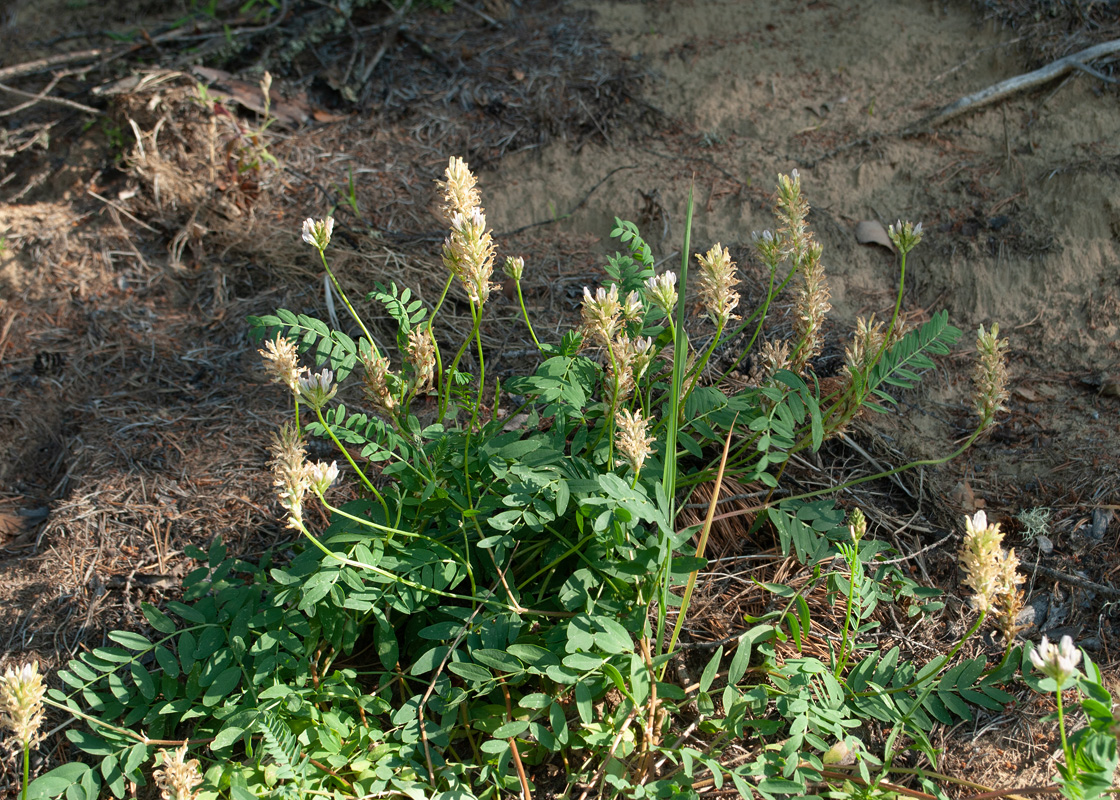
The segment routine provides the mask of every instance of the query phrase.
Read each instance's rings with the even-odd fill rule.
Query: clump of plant
[[[298,542],[290,559],[253,565],[230,559],[221,543],[189,553],[204,563],[186,578],[182,602],[142,607],[151,635],[121,632],[71,663],[47,702],[90,723],[66,733],[76,748],[101,759],[99,770],[71,763],[39,779],[40,794],[87,797],[146,782],[144,766],[159,747],[166,797],[444,797],[563,796],[688,797],[713,787],[766,798],[816,793],[887,794],[912,770],[893,764],[905,747],[937,761],[929,732],[1012,700],[1004,689],[1026,656],[1013,642],[1019,563],[983,515],[971,519],[961,557],[977,613],[975,624],[943,655],[924,665],[901,661],[898,647],[881,654],[870,636],[879,605],[905,600],[912,615],[933,613],[932,595],[889,562],[858,511],[846,517],[822,491],[766,500],[752,510],[775,530],[783,554],[797,559],[813,576],[799,588],[768,582],[773,605],[717,646],[693,679],[682,680],[680,645],[724,478],[779,488],[790,455],[817,448],[867,407],[891,400],[888,389],[911,386],[960,335],[942,313],[909,332],[899,322],[906,257],[922,236],[921,226],[901,222],[890,230],[903,259],[895,310],[886,321],[861,320],[848,348],[844,374],[826,392],[812,370],[830,300],[820,244],[813,239],[797,173],[778,179],[778,230],[755,238],[770,287],[761,305],[741,320],[737,267],[719,243],[691,261],[687,232],[680,271],[659,272],[635,225],[619,220],[614,233],[626,249],[609,260],[605,285],[584,290],[580,327],[549,343],[536,335],[519,286],[529,265],[509,255],[502,262],[541,360],[533,372],[502,384],[488,382],[482,332],[498,258],[473,173],[453,157],[442,184],[447,282],[434,305],[393,284],[375,284],[370,296],[398,325],[394,351],[380,349],[326,259],[334,220],[306,220],[301,235],[319,256],[359,335],[286,310],[250,320],[270,373],[292,396],[292,415],[275,433],[272,467],[278,498]],[[976,437],[992,424],[1006,396],[1005,346],[994,327],[978,336]],[[722,342],[749,332],[755,385],[730,394],[702,379]],[[772,299],[791,285],[796,296],[795,338],[756,349]],[[842,631],[822,659],[802,654],[802,644],[819,627],[806,598],[820,586]],[[433,325],[453,289],[470,307],[471,331],[456,347],[442,350]],[[1007,641],[1001,662],[956,657],[989,616],[999,621]],[[714,484],[705,522],[679,527],[678,512],[691,487]],[[308,436],[333,441],[343,464],[307,461]],[[338,400],[339,383],[358,372],[364,390],[361,408]],[[1075,738],[1066,759],[1099,757],[1099,738]],[[353,480],[358,499],[335,504],[332,485]],[[684,299],[693,283],[706,322],[691,319]],[[947,777],[918,774],[925,792]],[[872,727],[882,734],[881,747],[860,739]],[[327,512],[330,524],[317,526],[313,503]]]

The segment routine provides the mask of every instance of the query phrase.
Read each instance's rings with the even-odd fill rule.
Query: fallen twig
[[[20,90],[0,82],[0,90],[19,96],[30,98],[28,102],[19,105],[0,113],[0,116],[5,116],[19,110],[26,108],[39,102],[46,102],[61,105],[95,115],[100,114],[98,110],[87,105],[63,98],[51,96],[47,92],[57,84],[57,79],[40,93],[36,94]]]
[[[1045,84],[1074,70],[1086,71],[1098,78],[1107,78],[1087,66],[1087,62],[1109,55],[1120,52],[1120,39],[1099,44],[1085,50],[1063,57],[1040,69],[1002,81],[973,94],[964,97],[945,107],[918,125],[923,126],[937,126],[965,113],[1003,99],[1019,92]]]
[[[33,74],[46,70],[59,65],[94,59],[115,51],[111,48],[96,48],[88,50],[72,52],[39,59],[14,65],[0,69],[0,80],[6,80],[10,78]]]

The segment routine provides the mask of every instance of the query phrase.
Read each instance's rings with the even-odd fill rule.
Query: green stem
[[[834,673],[835,677],[840,677],[848,659],[848,645],[853,603],[856,590],[857,574],[859,567],[858,544],[853,544],[852,554],[848,561],[851,577],[842,630],[842,637],[839,655]]]
[[[478,396],[472,408],[471,417],[466,430],[463,459],[464,479],[464,488],[470,508],[474,508],[471,498],[469,456],[471,440],[479,410],[482,404],[485,381],[485,366],[483,350],[480,333],[482,310],[480,305],[476,310],[472,302],[472,314],[474,318],[473,333],[478,353],[479,367]]]
[[[1072,753],[1067,741],[1063,709],[1062,691],[1062,687],[1059,683],[1056,690],[1056,701],[1060,735],[1062,747],[1066,762],[1067,770],[1074,770]]]
[[[428,319],[427,327],[434,345],[436,360],[436,392],[437,398],[442,398],[442,390],[444,377],[442,365],[442,358],[439,346],[433,330],[434,320],[446,298],[451,285],[454,279],[454,275],[448,275],[448,277],[439,300]]]
[[[450,395],[452,386],[454,382],[453,376],[455,373],[459,362],[477,331],[477,327],[480,323],[480,319],[475,317],[474,328],[464,340],[456,355],[447,371],[445,392],[440,399],[439,415],[441,422],[445,415],[450,402]],[[472,317],[474,315],[472,307]]]
[[[693,380],[692,389],[695,387],[695,380],[703,371],[720,341],[720,338],[724,328],[724,324],[722,321],[717,327],[716,331],[711,343],[694,367],[685,377],[685,384]],[[687,396],[681,399],[682,404],[687,403]],[[691,394],[692,388],[688,393]]]
[[[27,800],[30,770],[29,767],[30,743],[23,745],[23,768],[22,785],[21,800]]]
[[[687,202],[678,290],[677,325],[668,320],[674,345],[674,354],[672,374],[672,387],[669,398],[669,417],[666,421],[666,432],[662,481],[662,487],[669,506],[668,513],[669,527],[673,528],[677,510],[675,496],[678,474],[676,452],[680,418],[680,392],[683,384],[687,339],[684,332],[687,281],[691,242],[691,229],[694,205],[691,186]],[[672,545],[669,539],[669,531],[659,525],[659,544],[664,561],[659,566],[659,593],[657,615],[657,640],[659,647],[664,638],[669,599],[671,578]],[[678,627],[683,617],[684,608],[679,611]]]
[[[319,250],[322,263],[331,281],[351,316],[358,325],[369,342],[374,355],[380,357],[380,353],[373,338],[366,327],[357,314],[330,267],[325,257],[325,251]]]
[[[528,329],[536,347],[540,352],[542,348],[536,336],[532,325],[524,302],[520,280],[515,280],[515,283],[520,307]]]
[[[379,501],[385,513],[386,523],[391,519],[387,503],[382,495],[373,485],[356,463],[348,451],[342,444],[326,421],[322,414],[321,408],[315,407],[317,419],[326,431],[337,448],[344,456],[363,484]]]

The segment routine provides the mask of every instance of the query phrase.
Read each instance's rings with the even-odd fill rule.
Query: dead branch
[[[23,110],[40,102],[57,104],[95,115],[100,114],[98,110],[84,104],[50,95],[50,91],[55,87],[63,75],[69,73],[60,73],[54,77],[48,85],[37,94],[23,91],[0,82],[0,90],[22,97],[31,98],[25,102],[0,112],[0,117],[7,116]]]
[[[93,49],[62,54],[14,65],[0,69],[0,80],[6,80],[10,78],[33,74],[50,69],[55,66],[82,61],[92,60],[112,52],[113,48],[97,48]]]
[[[1120,52],[1120,39],[1109,41],[1059,59],[1040,69],[1002,81],[971,95],[964,97],[945,107],[919,124],[927,126],[937,126],[965,113],[1001,100],[1014,94],[1045,84],[1074,70],[1088,71],[1092,74],[1103,77],[1088,67],[1086,62]]]

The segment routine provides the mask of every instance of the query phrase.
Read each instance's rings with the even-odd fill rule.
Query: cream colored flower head
[[[368,402],[387,416],[391,416],[395,413],[398,404],[390,383],[395,377],[390,370],[390,363],[387,358],[369,351],[364,354],[362,359],[365,370],[365,395]]]
[[[794,371],[799,372],[821,351],[823,343],[821,332],[827,313],[831,310],[829,286],[821,260],[822,248],[819,243],[808,241],[800,255],[802,284],[799,288],[795,302],[794,329],[800,341],[794,355]]]
[[[265,349],[257,351],[265,360],[267,369],[271,372],[273,381],[286,385],[295,395],[299,394],[301,376],[307,373],[307,368],[299,365],[299,357],[295,343],[285,337],[281,336],[276,339],[266,341]]]
[[[798,267],[810,244],[812,238],[807,226],[806,219],[810,208],[802,193],[799,171],[795,169],[788,175],[780,174],[778,178],[778,195],[775,213],[780,222],[779,233],[781,241],[782,254],[793,259],[794,264]]]
[[[648,278],[646,282],[646,294],[649,301],[663,312],[667,318],[671,318],[678,299],[677,287],[677,276],[675,272],[667,271],[667,272]]]
[[[495,250],[491,234],[486,228],[486,218],[479,206],[466,211],[455,211],[451,220],[451,232],[443,247],[443,260],[449,271],[459,279],[472,302],[479,306],[485,305],[494,286],[490,282],[494,270]]]
[[[476,186],[477,180],[465,161],[461,157],[454,156],[449,159],[448,166],[445,171],[445,181],[439,182],[444,198],[443,210],[447,219],[451,220],[456,213],[465,214],[470,214],[471,210],[481,207],[481,196]]]
[[[615,417],[616,429],[616,448],[619,454],[618,465],[629,464],[636,473],[640,471],[651,452],[655,437],[648,436],[649,420],[642,417],[640,409],[632,413],[624,408],[618,410]]]
[[[637,382],[643,377],[656,354],[655,341],[650,337],[638,337],[628,341],[627,347],[631,355],[630,363],[634,378]]]
[[[184,743],[183,747],[170,751],[161,748],[159,752],[162,757],[162,766],[152,772],[156,785],[160,790],[162,800],[196,800],[198,794],[197,790],[203,779],[199,769],[199,761],[195,759],[186,760],[187,747]]]
[[[1005,588],[1002,564],[1004,557],[1001,545],[1003,537],[998,524],[988,524],[985,511],[979,510],[971,517],[965,517],[966,534],[959,555],[960,563],[965,573],[964,583],[972,590],[972,603],[978,611],[986,612],[992,609]]]
[[[755,247],[763,261],[772,272],[776,270],[782,259],[782,243],[769,229],[761,232],[753,232],[752,237]]]
[[[302,528],[302,510],[304,497],[309,486],[309,476],[305,461],[306,448],[302,437],[294,425],[284,424],[274,436],[271,450],[273,457],[271,464],[274,476],[274,485],[278,490],[278,496],[281,506],[287,510],[289,519],[289,527]]]
[[[923,227],[921,222],[916,224],[899,220],[896,224],[889,226],[888,233],[889,237],[901,253],[905,255],[913,249],[921,241],[923,234]]]
[[[598,344],[604,347],[610,346],[621,327],[620,315],[622,308],[619,298],[618,284],[612,284],[609,289],[599,287],[593,295],[588,287],[583,288],[583,302],[581,310],[582,326],[587,334],[596,340]]]
[[[302,226],[302,240],[311,245],[320,251],[324,251],[330,243],[334,225],[334,220],[331,215],[322,220],[315,220],[307,217]]]
[[[1067,635],[1062,637],[1059,645],[1052,644],[1044,635],[1039,646],[1031,651],[1030,656],[1033,665],[1047,676],[1055,680],[1059,687],[1067,680],[1078,672],[1078,665],[1082,656],[1081,651],[1075,647],[1071,637]]]
[[[30,747],[37,744],[44,717],[43,700],[46,690],[36,662],[30,662],[18,668],[9,667],[0,679],[0,726],[11,732],[21,749]]]
[[[738,281],[735,262],[731,261],[730,252],[718,243],[703,256],[697,255],[700,273],[700,300],[708,315],[718,327],[724,326],[730,319],[735,318],[733,311],[738,306],[740,298],[734,287]]]
[[[327,465],[324,461],[306,465],[306,476],[309,487],[320,495],[324,495],[340,474],[336,460]]]
[[[627,321],[640,321],[644,315],[645,307],[643,303],[639,292],[635,291],[631,291],[627,296],[625,301],[622,305],[621,312],[623,319]]]
[[[407,351],[408,361],[413,370],[413,390],[418,393],[426,391],[431,388],[434,379],[436,360],[435,342],[429,327],[423,326],[409,331],[407,339]],[[388,365],[386,361],[386,370]]]
[[[524,269],[524,259],[520,256],[515,257],[509,256],[505,259],[503,270],[506,276],[518,282],[522,281]]]
[[[999,340],[999,324],[993,324],[989,332],[981,324],[977,337],[977,361],[974,371],[975,394],[974,405],[979,416],[981,429],[985,429],[994,424],[997,413],[1007,410],[1005,403],[1008,398],[1007,388],[1009,380],[1006,362],[1006,351],[1010,342],[1006,339]]]
[[[845,369],[849,375],[861,373],[871,365],[881,349],[885,339],[885,332],[883,323],[876,321],[873,314],[869,320],[863,317],[857,317],[856,330],[853,334],[850,344],[845,348]]]

